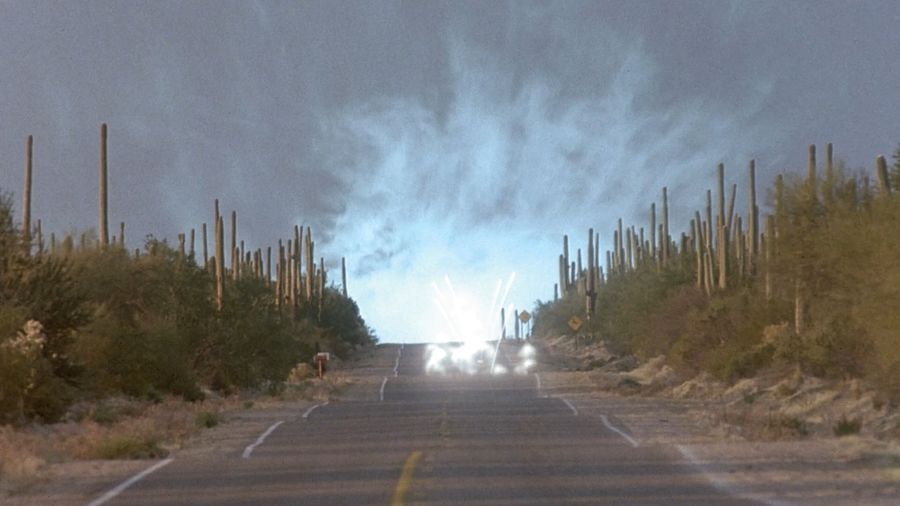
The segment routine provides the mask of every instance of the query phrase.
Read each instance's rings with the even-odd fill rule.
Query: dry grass
[[[355,382],[346,375],[336,372],[328,374],[324,380],[304,379],[297,384],[289,385],[277,396],[253,394],[223,398],[210,396],[208,400],[193,403],[169,396],[158,403],[126,398],[116,398],[73,406],[69,415],[70,421],[51,425],[36,425],[19,428],[0,426],[0,491],[17,490],[41,480],[51,464],[75,460],[157,458],[183,447],[191,438],[205,429],[219,424],[224,418],[225,413],[249,408],[262,409],[300,400],[327,400],[334,397]]]
[[[82,409],[78,415],[82,420],[43,426],[38,425],[20,428],[0,427],[0,481],[2,488],[11,489],[24,486],[39,479],[48,464],[73,460],[157,458],[183,446],[187,440],[204,429],[204,425],[197,423],[198,417],[211,416],[220,417],[224,411],[238,409],[242,404],[241,398],[233,397],[191,403],[170,397],[159,403],[121,399],[109,400]]]

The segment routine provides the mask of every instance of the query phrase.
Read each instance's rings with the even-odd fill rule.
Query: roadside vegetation
[[[170,247],[166,242],[149,236],[140,255],[127,252],[118,243],[103,247],[76,247],[70,235],[51,252],[29,243],[15,224],[10,196],[4,193],[0,198],[0,426],[58,422],[66,418],[72,405],[84,401],[98,402],[97,423],[103,424],[102,399],[124,396],[156,403],[171,395],[189,401],[201,401],[207,392],[226,394],[250,388],[278,393],[295,365],[310,360],[317,347],[340,355],[375,341],[353,300],[326,286],[319,301],[301,303],[294,312],[276,305],[272,286],[258,276],[225,280],[222,310],[217,309],[215,273],[198,265],[193,257]],[[197,423],[206,426],[214,425],[215,417]]]
[[[868,171],[850,171],[838,163],[812,179],[787,176],[769,189],[769,202],[777,232],[764,234],[769,256],[762,247],[751,269],[739,249],[735,261],[729,259],[727,288],[705,285],[697,274],[704,265],[689,240],[672,240],[672,255],[667,263],[643,260],[624,272],[614,272],[596,286],[595,314],[579,331],[586,341],[601,341],[617,355],[633,355],[645,360],[664,354],[667,363],[685,378],[704,372],[727,384],[778,367],[826,379],[861,379],[874,386],[887,401],[900,404],[900,324],[900,160],[899,148],[888,171],[890,187]],[[563,293],[558,300],[536,303],[534,330],[536,336],[557,336],[573,333],[566,323],[573,314],[585,319],[585,293],[582,287]],[[854,433],[860,429],[850,419],[834,429],[836,434]]]

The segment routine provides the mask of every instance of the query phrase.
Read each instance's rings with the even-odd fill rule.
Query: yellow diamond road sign
[[[519,313],[519,319],[524,323],[526,323],[530,320],[531,316],[529,312],[525,310],[523,310],[523,311]]]
[[[568,325],[572,330],[577,332],[581,327],[583,323],[583,322],[580,318],[576,316],[572,316],[568,321]]]

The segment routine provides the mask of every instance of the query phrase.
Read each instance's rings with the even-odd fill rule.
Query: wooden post
[[[107,146],[107,123],[102,123],[100,133],[100,157],[99,180],[99,240],[101,247],[106,248],[109,244],[108,215],[108,185]]]

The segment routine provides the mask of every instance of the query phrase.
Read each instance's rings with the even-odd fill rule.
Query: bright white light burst
[[[505,308],[506,321],[501,321],[500,315],[516,273],[511,273],[505,284],[502,279],[497,281],[491,302],[487,305],[482,304],[470,294],[458,289],[445,274],[442,285],[432,283],[435,304],[443,319],[432,341],[437,344],[430,344],[426,349],[426,373],[450,373],[455,372],[469,374],[484,373],[503,374],[507,369],[495,361],[497,341],[513,324],[513,306]],[[519,353],[519,361],[514,370],[518,373],[527,373],[533,363],[534,348],[526,344]],[[527,356],[521,355],[527,349]]]

